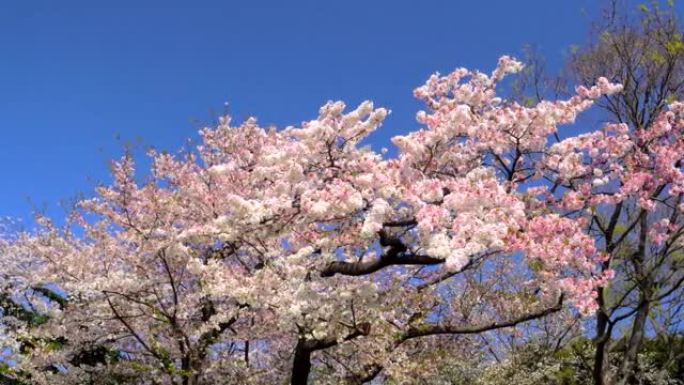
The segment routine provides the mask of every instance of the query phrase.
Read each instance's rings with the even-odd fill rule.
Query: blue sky
[[[3,1],[0,6],[0,193],[0,215],[28,219],[34,209],[46,209],[51,215],[61,215],[60,202],[82,194],[90,195],[96,183],[108,181],[108,160],[119,157],[126,142],[141,151],[148,146],[175,151],[189,138],[196,139],[197,128],[211,124],[228,101],[230,112],[238,122],[253,114],[261,123],[285,126],[314,118],[320,105],[329,100],[343,100],[351,106],[367,98],[394,111],[382,129],[371,139],[374,147],[389,146],[389,137],[418,127],[413,117],[420,106],[410,95],[433,71],[447,72],[460,65],[490,71],[501,54],[519,54],[523,44],[535,44],[547,57],[551,68],[558,68],[570,45],[586,42],[588,21],[598,12],[597,1],[500,0],[484,1],[261,1],[42,1]]]

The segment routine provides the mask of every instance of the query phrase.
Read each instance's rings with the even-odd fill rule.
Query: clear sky
[[[389,137],[417,127],[414,117],[419,105],[410,95],[433,71],[447,72],[460,65],[490,71],[501,54],[519,54],[524,43],[536,44],[554,68],[559,66],[570,45],[586,41],[588,23],[598,11],[598,0],[516,0],[468,1],[450,0],[244,1],[128,1],[61,1],[7,0],[0,3],[0,215],[28,219],[33,210],[47,207],[50,214],[60,215],[59,202],[82,193],[90,196],[96,183],[108,181],[108,160],[121,156],[124,144],[131,143],[140,151],[148,146],[175,151],[189,138],[197,139],[197,128],[210,124],[228,101],[230,112],[239,121],[253,114],[262,123],[284,126],[315,118],[319,106],[328,100],[344,100],[350,106],[368,98],[394,111],[382,129],[371,139],[374,147],[389,146]]]

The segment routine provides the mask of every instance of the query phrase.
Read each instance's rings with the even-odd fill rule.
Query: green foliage
[[[660,335],[655,338],[645,340],[642,346],[642,353],[649,358],[655,367],[663,369],[667,371],[670,377],[684,383],[684,365],[681,364],[684,359],[684,332],[672,335]]]
[[[31,327],[40,325],[47,321],[47,317],[30,309],[26,306],[19,303],[7,295],[0,293],[0,310],[4,316],[13,317],[22,322],[26,323]]]
[[[121,360],[121,356],[119,352],[102,345],[84,349],[74,355],[70,361],[73,366],[81,366],[85,365],[90,366],[96,366],[100,364],[106,365],[118,362]]]
[[[0,362],[0,385],[30,385],[30,383],[21,373],[17,373],[11,366],[4,362]]]
[[[489,362],[471,363],[470,365],[478,368],[479,374],[471,378],[463,379],[454,371],[444,370],[444,375],[449,379],[443,383],[454,385],[534,385],[538,384],[551,385],[593,385],[592,374],[592,362],[595,349],[595,342],[585,336],[577,336],[558,349],[554,349],[536,342],[531,342],[514,348],[507,359],[500,362]],[[642,385],[669,385],[684,384],[684,368],[681,364],[681,360],[684,355],[684,335],[680,333],[645,340],[639,355],[639,367],[637,373],[638,383]],[[615,372],[621,363],[618,350],[609,353],[607,365],[608,372]],[[614,342],[615,349],[620,350],[619,340]],[[460,362],[453,367],[462,367],[466,363]]]
[[[68,305],[68,301],[66,298],[52,290],[48,288],[41,286],[31,288],[33,291],[42,295],[48,299],[48,300],[53,302],[59,305],[59,307],[64,308]]]

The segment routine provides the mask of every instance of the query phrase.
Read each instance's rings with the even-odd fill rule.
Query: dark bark
[[[636,276],[639,281],[639,300],[638,305],[626,351],[624,355],[619,374],[620,380],[620,384],[632,384],[636,382],[635,376],[638,352],[644,337],[646,322],[650,311],[651,293],[653,289],[653,283],[645,265],[648,227],[648,215],[641,215],[639,222],[639,240],[637,249],[633,256],[631,261],[634,267]]]
[[[330,277],[339,274],[351,276],[358,276],[370,274],[389,266],[398,265],[434,265],[444,263],[445,260],[423,255],[414,255],[414,254],[399,256],[394,249],[390,251],[374,261],[354,262],[335,261],[328,264],[320,274],[323,277]]]
[[[461,334],[475,334],[498,329],[515,326],[521,323],[535,319],[541,318],[559,311],[562,309],[563,297],[561,294],[557,303],[550,307],[527,313],[518,317],[501,321],[493,321],[485,324],[477,325],[464,326],[446,325],[432,324],[416,327],[412,327],[399,338],[403,341],[415,338],[434,335],[442,335],[446,334],[450,335]]]
[[[598,309],[596,321],[596,349],[594,355],[594,365],[592,369],[592,374],[595,385],[604,385],[604,367],[606,359],[606,350],[612,334],[612,325],[609,325],[610,320],[605,298],[606,290],[604,287],[599,287],[597,291],[597,297]],[[615,229],[622,211],[622,203],[618,203],[611,216],[609,223],[604,232],[606,243],[606,251],[610,258],[602,264],[602,273],[609,269],[612,255],[617,245],[613,243],[613,237]]]
[[[351,276],[359,276],[373,273],[383,268],[394,265],[432,265],[444,263],[443,259],[434,258],[429,256],[406,253],[408,249],[398,237],[392,236],[384,229],[379,232],[379,241],[380,245],[387,248],[386,252],[377,259],[372,261],[363,261],[353,262],[335,261],[328,264],[319,274],[323,277],[330,277],[339,274]]]
[[[608,343],[612,337],[608,330],[608,323],[609,319],[603,310],[603,288],[599,288],[599,311],[597,314],[596,327],[597,331],[596,344],[596,348],[594,356],[594,364],[592,374],[595,385],[604,385],[604,367],[606,358],[605,355]]]
[[[311,356],[313,352],[329,348],[338,344],[338,340],[333,337],[329,337],[322,339],[307,339],[304,337],[300,337],[295,347],[290,385],[306,385],[311,369]],[[370,323],[361,323],[350,333],[342,340],[347,341],[362,336],[367,336],[370,332]]]
[[[307,385],[309,375],[311,368],[311,357],[312,351],[305,347],[306,343],[306,339],[300,339],[295,347],[293,364],[290,385]]]
[[[635,316],[629,340],[620,371],[621,381],[620,379],[620,384],[637,384],[636,375],[637,355],[641,346],[644,336],[646,323],[650,309],[650,302],[646,297],[642,295],[640,301],[638,309]]]

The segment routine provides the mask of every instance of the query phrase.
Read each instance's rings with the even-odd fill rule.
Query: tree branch
[[[511,319],[503,321],[494,321],[485,324],[468,326],[442,325],[435,324],[418,326],[420,327],[413,326],[399,338],[401,342],[415,338],[433,335],[452,334],[475,334],[498,329],[515,326],[521,323],[546,316],[561,310],[563,302],[563,295],[561,295],[556,304],[550,307],[542,309]]]

